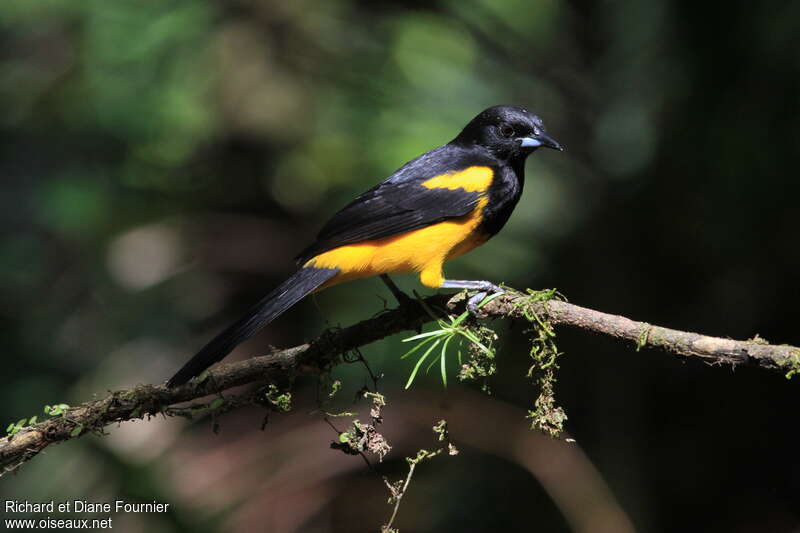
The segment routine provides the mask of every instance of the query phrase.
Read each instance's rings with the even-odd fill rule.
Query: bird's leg
[[[399,305],[402,306],[414,300],[410,297],[399,288],[387,274],[380,274],[380,278],[386,285],[392,293],[398,302]]]
[[[471,315],[478,316],[478,304],[489,294],[505,293],[506,291],[500,287],[488,281],[470,280],[445,280],[439,288],[445,288],[475,290],[480,292],[470,297],[467,303],[467,309]]]

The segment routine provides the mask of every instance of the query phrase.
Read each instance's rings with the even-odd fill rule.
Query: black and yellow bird
[[[526,157],[540,147],[562,150],[561,146],[546,134],[541,119],[524,108],[509,106],[495,106],[485,110],[471,120],[455,139],[408,162],[382,182],[359,196],[336,214],[322,229],[315,242],[297,257],[299,270],[259,302],[243,317],[216,336],[179,370],[166,384],[171,387],[183,384],[229,354],[236,346],[249,338],[308,294],[345,281],[379,275],[400,301],[405,297],[387,276],[394,272],[418,272],[423,285],[433,288],[468,289],[481,291],[469,301],[471,308],[490,291],[497,292],[502,290],[490,281],[446,280],[442,264],[486,242],[504,226],[520,198],[524,182],[524,165]]]

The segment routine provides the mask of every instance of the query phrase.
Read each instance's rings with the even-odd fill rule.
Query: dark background
[[[503,234],[449,266],[452,278],[488,278],[522,288],[556,287],[574,303],[670,327],[741,339],[758,335],[777,343],[798,344],[800,89],[800,2],[539,1],[335,2],[224,1],[84,2],[4,0],[0,13],[0,327],[3,366],[0,405],[6,423],[41,412],[43,404],[78,403],[115,388],[164,380],[211,335],[292,272],[291,260],[335,210],[411,158],[454,137],[467,120],[489,104],[514,103],[536,110],[567,152],[538,152],[528,161],[526,193]],[[563,355],[557,393],[576,444],[556,443],[527,430],[525,413],[535,394],[525,376],[528,346],[525,333],[500,325],[500,369],[490,398],[462,385],[443,388],[434,373],[401,390],[411,368],[398,337],[363,349],[389,399],[383,430],[395,447],[378,470],[396,480],[405,474],[404,456],[436,445],[428,428],[444,415],[462,454],[420,465],[396,523],[404,531],[637,531],[788,532],[800,529],[797,382],[759,369],[713,367],[570,330],[558,332]],[[115,516],[115,529],[125,531],[376,531],[390,514],[382,481],[360,461],[327,448],[336,435],[314,411],[316,383],[298,382],[293,413],[275,416],[261,433],[261,410],[245,410],[224,417],[215,436],[207,419],[193,425],[176,419],[124,424],[105,438],[88,437],[55,447],[0,483],[2,499],[111,501],[118,498],[171,503],[171,513]],[[374,279],[339,286],[299,305],[231,357],[255,356],[269,345],[290,346],[311,338],[328,325],[347,325],[381,310],[387,291]],[[348,399],[367,379],[363,367],[347,364],[335,373],[345,384],[338,407],[354,410]],[[401,285],[421,290],[410,276]]]

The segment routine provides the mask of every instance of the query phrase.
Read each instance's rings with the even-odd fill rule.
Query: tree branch
[[[246,396],[228,396],[223,404],[214,408],[215,401],[180,407],[175,405],[220,393],[234,387],[247,384],[258,385],[289,381],[298,375],[319,374],[342,362],[343,354],[401,331],[415,329],[434,319],[419,305],[412,302],[399,308],[385,312],[347,328],[326,331],[312,342],[234,363],[220,364],[199,383],[193,382],[170,390],[162,385],[143,385],[113,392],[107,397],[72,407],[62,415],[24,428],[14,435],[0,440],[0,475],[16,468],[32,458],[49,445],[91,433],[104,434],[104,428],[113,423],[158,415],[175,416],[220,409],[227,410],[252,402],[243,400]],[[783,372],[790,376],[800,371],[800,348],[787,345],[772,345],[759,338],[743,341],[719,338],[661,327],[581,307],[559,300],[540,301],[522,294],[511,292],[489,302],[480,310],[488,317],[507,317],[517,320],[528,320],[534,315],[558,325],[567,325],[633,342],[638,348],[656,348],[689,357],[698,357],[711,364],[750,365]],[[436,295],[423,299],[430,309],[463,309],[463,294],[455,295]]]

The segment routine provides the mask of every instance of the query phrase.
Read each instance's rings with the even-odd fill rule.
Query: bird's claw
[[[488,282],[478,290],[481,291],[475,294],[468,299],[466,307],[471,316],[477,318],[481,318],[486,315],[482,313],[478,306],[489,294],[504,294],[506,291],[500,287]]]

